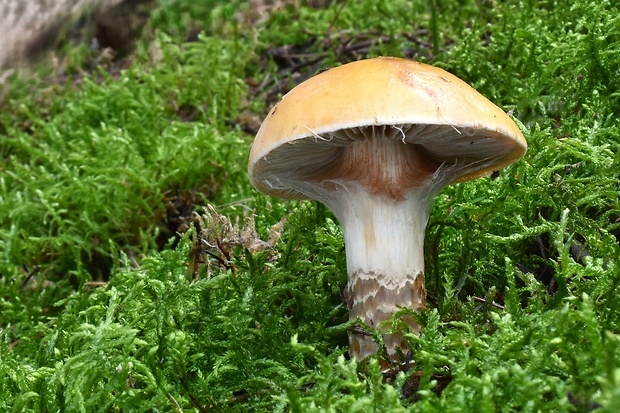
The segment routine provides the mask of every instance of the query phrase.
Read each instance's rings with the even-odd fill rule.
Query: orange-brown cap
[[[502,168],[521,158],[527,150],[527,144],[519,128],[507,114],[459,78],[439,68],[406,59],[387,57],[381,57],[351,63],[325,71],[300,84],[284,96],[270,111],[258,132],[250,153],[248,169],[251,182],[259,190],[270,195],[300,199],[307,198],[290,184],[297,180],[308,180],[320,175],[324,167],[336,161],[338,149],[357,139],[365,139],[364,130],[372,129],[375,135],[379,129],[388,138],[420,146],[433,163],[459,163],[485,166],[462,169],[463,174],[454,178],[453,182],[471,180]]]

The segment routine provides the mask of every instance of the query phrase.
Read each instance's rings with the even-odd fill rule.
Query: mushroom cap
[[[526,152],[527,144],[519,128],[507,114],[463,81],[442,69],[414,61],[391,57],[381,57],[354,62],[327,70],[298,85],[284,96],[271,110],[260,127],[251,150],[248,169],[251,182],[259,190],[269,195],[292,199],[308,198],[294,187],[294,182],[311,180],[337,159],[340,148],[354,141],[367,138],[369,129],[373,134],[381,133],[387,138],[419,146],[428,159],[436,164],[463,163],[462,173],[451,180],[459,182],[475,179],[502,168],[521,158]]]

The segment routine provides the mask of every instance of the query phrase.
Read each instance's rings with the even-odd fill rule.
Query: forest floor
[[[464,412],[618,412],[620,408],[620,167],[620,13],[614,1],[595,1],[367,0],[280,4],[272,9],[243,1],[177,2],[130,1],[106,13],[87,14],[58,30],[56,40],[30,61],[7,69],[0,95],[0,411],[121,411]],[[288,90],[327,68],[375,56],[399,56],[439,66],[464,80],[510,115],[528,140],[528,152],[520,161],[487,177],[446,187],[434,200],[425,237],[427,308],[419,317],[423,333],[404,335],[411,352],[399,364],[382,353],[361,362],[349,359],[347,331],[351,328],[343,293],[347,278],[343,233],[332,213],[319,202],[281,200],[261,194],[249,184],[247,165],[250,148],[263,118]],[[402,329],[397,316],[387,328]]]

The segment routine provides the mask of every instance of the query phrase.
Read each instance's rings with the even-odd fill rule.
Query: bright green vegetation
[[[620,143],[620,11],[614,1],[367,0],[334,3],[326,9],[287,8],[254,27],[236,22],[235,8],[247,8],[246,2],[164,2],[155,10],[129,68],[113,75],[103,69],[85,73],[90,51],[82,47],[68,53],[72,75],[64,82],[11,78],[0,109],[0,411],[119,411],[468,412],[616,412],[620,410]],[[343,61],[381,54],[414,57],[448,69],[515,116],[530,145],[523,160],[488,178],[446,188],[435,201],[425,241],[429,308],[421,317],[424,333],[408,336],[414,362],[408,371],[384,377],[375,359],[359,364],[346,359],[347,312],[340,293],[347,279],[342,234],[332,215],[320,204],[272,200],[250,188],[245,164],[253,136],[244,130],[247,118],[264,116],[279,94],[295,83],[293,72],[306,76]],[[293,71],[281,56],[284,47],[310,56]],[[203,30],[197,41],[184,43],[195,26]]]

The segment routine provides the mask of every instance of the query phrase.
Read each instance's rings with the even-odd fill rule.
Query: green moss
[[[223,165],[245,162],[249,139],[233,130],[226,130],[225,122],[238,116],[246,88],[240,76],[247,61],[248,53],[239,42],[205,38],[182,49],[162,39],[160,43],[164,61],[156,68],[133,67],[114,79],[102,72],[103,79],[84,78],[79,86],[63,90],[43,90],[45,105],[32,101],[11,101],[2,116],[4,134],[1,138],[4,174],[0,182],[4,207],[0,213],[4,259],[17,264],[60,266],[51,271],[75,273],[81,278],[106,275],[110,268],[111,253],[116,247],[137,255],[155,247],[155,238],[165,225],[167,199],[182,191],[201,190],[203,198],[220,203],[234,202],[248,188],[241,169],[228,172]]]
[[[247,11],[241,2],[161,2],[144,31],[131,66],[117,73],[102,68],[87,74],[78,47],[72,77],[59,82],[13,76],[0,111],[0,411],[9,411],[359,411],[587,411],[616,412],[620,406],[620,349],[617,335],[620,328],[620,221],[619,94],[620,19],[617,6],[608,1],[407,1],[336,2],[323,9],[285,7],[253,28],[237,22],[236,10]],[[511,113],[528,139],[529,151],[521,161],[490,177],[446,188],[435,200],[426,238],[426,254],[429,310],[419,318],[425,327],[421,336],[407,335],[413,353],[407,370],[385,376],[379,368],[380,357],[359,364],[346,357],[348,318],[341,294],[346,278],[343,238],[337,222],[324,206],[306,202],[283,202],[263,196],[249,186],[245,164],[253,136],[245,131],[247,118],[262,117],[286,86],[327,66],[378,54],[402,55],[429,61],[458,75]],[[282,56],[284,49],[298,64],[293,71]]]

